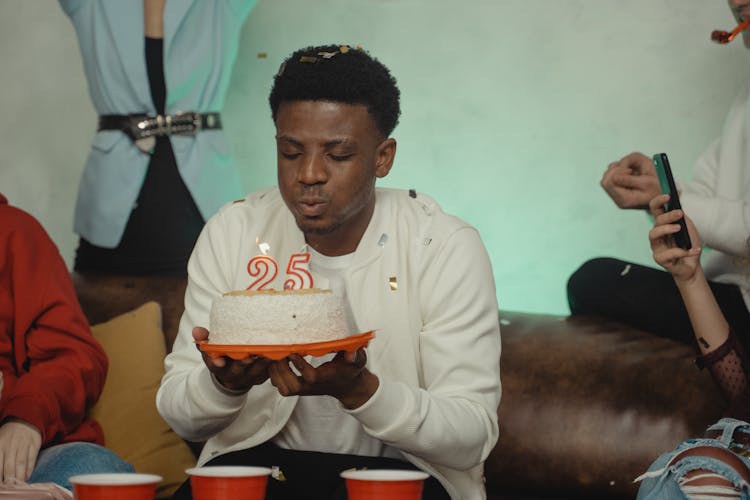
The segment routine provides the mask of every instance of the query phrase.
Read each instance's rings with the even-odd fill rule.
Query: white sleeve
[[[750,233],[750,205],[743,200],[733,200],[725,198],[704,196],[693,192],[685,192],[681,197],[681,201],[686,214],[692,219],[703,241],[707,246],[728,254],[738,256],[747,256],[748,240]]]
[[[180,436],[191,441],[203,441],[224,429],[233,421],[246,402],[247,395],[231,395],[221,391],[216,387],[192,338],[192,329],[196,326],[208,327],[209,312],[213,299],[230,289],[231,282],[222,264],[230,261],[225,254],[227,241],[223,220],[223,213],[219,212],[205,226],[196,244],[188,264],[188,283],[185,296],[185,310],[180,321],[179,330],[172,351],[165,359],[165,374],[157,393],[156,404],[161,415]]]
[[[680,199],[682,207],[694,223],[703,241],[707,246],[731,255],[742,256],[747,255],[747,241],[750,234],[750,206],[744,199],[730,199],[717,195],[717,174],[719,170],[719,155],[721,141],[717,138],[697,161],[691,182],[681,186]],[[742,161],[739,157],[735,161]]]
[[[392,446],[432,463],[460,470],[468,469],[481,463],[488,455],[498,438],[497,411],[501,393],[499,368],[500,338],[498,311],[493,274],[487,252],[474,228],[461,228],[449,237],[434,259],[429,262],[419,281],[423,326],[419,334],[424,389],[396,382],[383,382],[370,400],[360,407],[349,412],[359,420],[369,434]]]

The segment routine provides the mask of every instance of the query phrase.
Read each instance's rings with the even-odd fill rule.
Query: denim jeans
[[[35,467],[28,482],[32,483],[53,482],[69,490],[73,489],[68,479],[72,476],[81,474],[100,473],[134,472],[134,467],[120,459],[114,452],[96,444],[85,442],[72,442],[49,447],[40,451]]]
[[[715,473],[732,483],[740,491],[735,498],[743,500],[750,500],[750,486],[733,467],[715,458],[698,455],[685,456],[672,463],[672,459],[680,453],[691,448],[702,446],[715,447],[731,451],[732,442],[731,438],[735,428],[747,428],[750,432],[750,425],[746,422],[729,418],[725,418],[708,428],[712,430],[718,430],[724,433],[715,439],[700,438],[687,440],[677,446],[674,450],[662,455],[652,464],[647,472],[635,481],[642,481],[637,496],[637,500],[680,500],[692,498],[683,489],[684,474],[698,469]],[[692,494],[708,493],[713,487],[709,486],[697,487],[693,486],[690,490]],[[734,454],[750,468],[750,458],[736,453]]]

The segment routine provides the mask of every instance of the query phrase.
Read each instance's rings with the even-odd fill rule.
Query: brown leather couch
[[[634,498],[638,486],[632,482],[660,454],[686,438],[702,434],[706,426],[720,417],[724,405],[708,373],[695,368],[693,351],[690,347],[663,340],[613,322],[591,317],[566,317],[500,311],[503,350],[500,361],[503,395],[499,412],[500,440],[486,463],[486,482],[489,499],[596,498]],[[183,308],[184,279],[87,275],[74,273],[73,278],[80,302],[91,324],[100,323],[153,299],[161,304],[166,345],[171,349]]]

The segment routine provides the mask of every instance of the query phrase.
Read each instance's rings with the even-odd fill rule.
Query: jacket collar
[[[382,250],[388,245],[388,241],[391,236],[388,231],[389,227],[393,227],[388,223],[391,220],[392,208],[391,200],[388,191],[376,189],[376,202],[372,217],[364,234],[355,252],[352,268],[355,269],[366,265],[382,255]]]

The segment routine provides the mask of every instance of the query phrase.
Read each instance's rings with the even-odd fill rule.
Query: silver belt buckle
[[[133,117],[136,123],[130,127],[134,137],[134,143],[142,152],[150,154],[153,152],[156,141],[154,131],[157,127],[157,123],[155,119],[147,116],[136,116],[138,117]]]
[[[159,114],[154,117],[150,117],[146,115],[132,115],[130,129],[135,144],[142,151],[146,153],[152,153],[155,146],[157,136],[182,135],[195,135],[202,129],[201,114],[196,112],[185,112],[172,115],[163,115]]]
[[[185,112],[183,113],[178,113],[172,116],[168,115],[167,116],[171,121],[170,134],[186,135],[196,135],[201,129],[201,114],[196,112]]]

